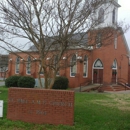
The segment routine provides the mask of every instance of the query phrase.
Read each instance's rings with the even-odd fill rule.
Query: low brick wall
[[[52,90],[38,89],[34,89],[16,88],[9,88],[8,99],[8,103],[7,118],[13,120],[21,120],[21,121],[34,123],[41,124],[52,124],[56,125],[60,124],[67,125],[73,125],[74,123],[74,92],[72,91]]]

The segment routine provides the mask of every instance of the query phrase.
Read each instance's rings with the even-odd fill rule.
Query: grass
[[[4,118],[0,120],[0,130],[130,130],[130,94],[116,94],[96,93],[76,93],[75,96],[75,113],[74,126],[65,126],[61,125],[57,126],[51,125],[40,125],[28,123],[26,123],[19,121],[11,121],[6,118],[7,110],[7,101],[8,89],[4,87],[0,87],[0,100],[4,100]]]

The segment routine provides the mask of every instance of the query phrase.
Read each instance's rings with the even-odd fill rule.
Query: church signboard
[[[3,100],[0,100],[0,118],[3,117]]]
[[[13,120],[20,120],[26,122],[41,124],[52,124],[56,125],[60,124],[67,125],[73,125],[74,121],[74,93],[73,91],[55,90],[37,89],[13,88],[9,88],[8,99],[8,103],[7,118]]]

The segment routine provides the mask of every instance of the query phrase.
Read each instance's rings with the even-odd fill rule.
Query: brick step
[[[109,86],[104,86],[100,88],[102,91],[113,91],[113,89]]]
[[[123,86],[113,86],[113,89],[116,91],[120,91],[129,90]]]
[[[130,90],[130,88],[125,88],[125,86],[117,86],[119,85],[115,86],[116,85],[112,86],[105,86],[99,87],[99,86],[94,88],[90,88],[86,90],[83,91],[86,92],[90,92],[92,90],[98,90],[99,92],[108,91],[112,91],[110,92],[115,91],[121,91]]]

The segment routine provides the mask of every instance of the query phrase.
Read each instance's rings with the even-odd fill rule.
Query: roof
[[[68,46],[69,44],[68,48],[71,47],[75,47],[80,46],[78,47],[83,46],[87,46],[87,33],[76,33],[71,36],[73,37],[69,37],[69,35],[67,40],[68,42]],[[48,45],[45,47],[49,47],[51,44],[52,46],[51,50],[52,49],[56,47],[58,47],[56,48],[60,47],[60,44],[58,42],[60,38],[61,37],[55,36],[52,37],[46,37],[45,40],[46,41]],[[36,45],[32,45],[28,50],[29,51],[37,51],[36,47],[34,46]],[[63,40],[62,38],[61,41]]]

